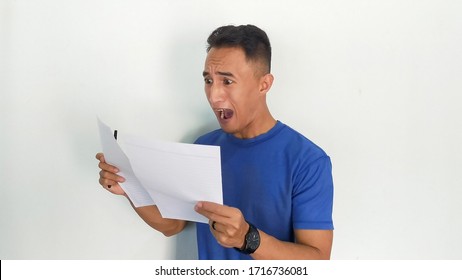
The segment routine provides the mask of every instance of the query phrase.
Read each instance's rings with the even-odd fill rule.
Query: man
[[[333,234],[332,211],[333,189],[330,158],[318,147],[306,138],[281,122],[273,118],[267,106],[266,96],[272,85],[274,78],[270,72],[271,58],[270,42],[265,32],[254,25],[240,26],[224,26],[215,30],[208,38],[207,56],[203,72],[206,96],[221,128],[199,137],[195,143],[200,144],[217,145],[221,147],[223,192],[224,205],[204,201],[197,203],[195,210],[209,219],[209,224],[197,223],[197,240],[200,259],[330,259]],[[147,224],[169,237],[184,229],[185,221],[162,218],[156,206],[133,208]],[[118,169],[105,163],[103,153],[96,156],[100,163],[100,184],[113,194],[126,195],[119,185],[124,179],[116,174]]]

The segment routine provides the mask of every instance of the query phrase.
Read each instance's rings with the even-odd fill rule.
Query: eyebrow
[[[215,73],[219,74],[218,75],[230,77],[235,77],[234,74],[233,74],[230,72],[223,72],[219,71]],[[209,75],[210,73],[206,71],[203,71],[203,77],[205,77]]]

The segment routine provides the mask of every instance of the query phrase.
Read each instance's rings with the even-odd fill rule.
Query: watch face
[[[249,229],[245,236],[244,248],[233,248],[235,249],[241,253],[246,254],[251,254],[255,252],[258,248],[260,244],[260,236],[257,228],[256,227],[249,223]]]
[[[246,239],[247,243],[247,248],[253,250],[257,249],[259,245],[260,241],[259,238],[259,234],[257,230],[253,231],[251,231],[248,235]]]

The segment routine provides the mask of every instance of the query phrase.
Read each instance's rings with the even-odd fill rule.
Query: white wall
[[[201,73],[205,56],[205,41],[209,33],[219,25],[253,23],[267,31],[273,44],[273,70],[276,80],[268,100],[274,115],[315,141],[330,154],[334,164],[335,196],[334,216],[336,229],[332,258],[338,259],[462,259],[462,223],[460,218],[462,194],[462,16],[462,1],[334,1],[240,1],[67,0],[2,0],[0,7],[0,259],[154,259],[195,258],[194,227],[177,237],[167,239],[144,224],[123,198],[110,195],[97,184],[98,168],[94,156],[100,149],[96,125],[96,115],[120,130],[166,140],[191,142],[197,135],[217,126],[204,97]]]

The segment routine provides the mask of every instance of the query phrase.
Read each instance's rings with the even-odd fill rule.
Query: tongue
[[[233,115],[233,111],[230,109],[223,109],[223,117],[224,119],[228,119],[232,117]]]

